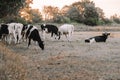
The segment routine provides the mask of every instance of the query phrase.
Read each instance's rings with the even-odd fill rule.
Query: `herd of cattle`
[[[72,35],[74,31],[74,26],[70,24],[64,24],[58,28],[57,26],[48,24],[42,24],[41,27],[41,31],[43,36],[41,37],[44,39],[41,39],[40,32],[38,29],[39,28],[35,26],[30,24],[25,25],[20,23],[13,23],[3,24],[4,23],[0,24],[0,37],[1,41],[4,41],[8,43],[8,44],[12,44],[11,43],[13,40],[15,44],[19,43],[25,40],[27,41],[28,39],[28,48],[31,43],[31,38],[34,41],[36,41],[41,49],[44,50],[44,41],[42,40],[45,40],[45,34],[47,33],[51,33],[51,37],[52,37],[59,40],[61,37],[61,35],[65,35],[68,40],[69,40],[69,39]],[[109,33],[104,33],[100,36],[97,36],[86,39],[85,40],[86,43],[97,42],[106,42],[106,39],[109,37],[107,36],[111,34]]]

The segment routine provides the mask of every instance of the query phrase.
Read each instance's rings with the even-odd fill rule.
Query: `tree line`
[[[64,23],[68,23],[75,22],[93,26],[97,25],[110,24],[114,22],[116,23],[120,23],[120,16],[116,15],[116,14],[110,17],[112,18],[109,19],[104,16],[104,12],[101,8],[97,7],[96,7],[94,2],[90,0],[81,0],[70,5],[66,5],[61,9],[57,8],[59,7],[49,6],[44,6],[43,11],[41,12],[37,9],[33,9],[29,6],[31,5],[33,0],[0,0],[0,12],[1,10],[0,19],[1,21],[5,21],[8,22],[13,20],[14,21],[20,21],[26,23],[26,22],[37,23],[44,21],[47,22]]]

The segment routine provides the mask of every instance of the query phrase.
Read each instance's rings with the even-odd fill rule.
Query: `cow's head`
[[[111,34],[106,32],[101,34],[104,36],[107,36]]]
[[[41,27],[41,29],[42,31],[46,29],[45,28],[46,24],[42,24]]]
[[[44,49],[44,41],[40,41],[42,42],[39,42],[39,46],[43,51]]]
[[[42,24],[41,27],[42,32],[44,32],[48,33],[48,27],[47,29],[46,24]]]

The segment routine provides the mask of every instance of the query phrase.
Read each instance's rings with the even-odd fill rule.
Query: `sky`
[[[103,13],[104,12],[106,17],[109,18],[111,18],[109,17],[115,14],[119,15],[120,17],[120,0],[90,0],[93,1],[95,4],[95,6],[100,8],[103,9]],[[33,4],[30,6],[34,9],[40,9],[40,12],[45,5],[48,6],[50,5],[53,6],[59,7],[61,9],[63,6],[68,5],[69,5],[75,2],[79,1],[81,0],[33,0]]]

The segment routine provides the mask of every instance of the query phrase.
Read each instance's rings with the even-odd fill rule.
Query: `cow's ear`
[[[110,32],[107,34],[110,35]]]

